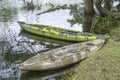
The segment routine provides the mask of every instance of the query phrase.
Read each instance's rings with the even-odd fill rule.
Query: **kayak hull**
[[[78,42],[85,41],[94,40],[101,37],[101,36],[98,37],[97,35],[89,33],[86,33],[78,31],[64,29],[55,27],[48,26],[35,24],[27,24],[22,22],[18,22],[23,30],[27,31],[34,34],[48,37],[57,39],[71,41]]]
[[[30,58],[22,63],[21,64],[20,69],[22,70],[29,71],[33,70],[31,71],[38,71],[51,70],[60,68],[65,67],[69,65],[73,64],[88,57],[90,54],[94,53],[99,50],[102,46],[104,44],[105,40],[101,39],[95,39],[97,40],[88,41],[80,43],[73,44],[69,45],[59,48],[55,49],[45,52],[40,53],[36,55],[31,58]]]

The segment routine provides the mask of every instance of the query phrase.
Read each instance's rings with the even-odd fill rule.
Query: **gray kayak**
[[[22,70],[29,71],[33,70],[31,71],[36,71],[51,70],[61,68],[72,64],[84,59],[88,57],[88,55],[97,51],[101,48],[105,41],[104,39],[95,39],[97,40],[88,41],[80,43],[77,43],[69,45],[59,48],[50,50],[50,51],[43,52],[36,55],[30,58],[22,63],[21,64],[20,69]]]

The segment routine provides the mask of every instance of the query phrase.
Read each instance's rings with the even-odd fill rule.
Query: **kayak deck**
[[[27,71],[31,70],[36,71],[51,70],[60,68],[70,65],[86,58],[87,58],[88,55],[97,51],[101,48],[105,41],[106,40],[100,39],[95,39],[97,40],[90,41],[79,43],[69,45],[59,48],[55,49],[45,52],[41,53],[36,55],[31,58],[30,58],[21,64],[20,69],[23,70],[29,70]]]
[[[32,33],[35,34],[39,35],[53,38],[58,39],[70,41],[74,41],[78,42],[83,41],[94,40],[98,38],[98,36],[94,34],[81,32],[79,31],[70,30],[54,27],[44,25],[32,24],[28,24],[24,23],[24,24],[19,22],[20,25],[22,29]]]

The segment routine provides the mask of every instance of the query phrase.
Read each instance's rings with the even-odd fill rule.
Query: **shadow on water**
[[[42,72],[44,71],[39,71],[35,72],[35,71],[26,72],[21,75],[21,80],[27,80],[25,79],[30,80],[57,80],[60,78],[58,76],[66,73],[68,69],[69,68],[65,68],[63,69],[59,69],[50,71],[46,71]]]
[[[71,65],[58,69],[53,70],[41,71],[22,71],[21,74],[22,72],[20,80],[27,80],[25,79],[30,80],[61,80],[61,77],[59,76],[69,73],[70,70],[72,70],[72,68],[76,66],[76,64],[80,63],[78,62],[76,63]]]
[[[10,54],[8,53],[4,55],[4,59],[0,65],[1,66],[0,69],[0,79],[3,80],[59,80],[61,77],[58,76],[63,75],[66,73],[68,73],[68,71],[74,67],[77,63],[73,64],[74,65],[69,65],[69,66],[58,69],[46,71],[22,71],[19,69],[20,63],[29,58],[35,55],[36,54]],[[1,59],[3,59],[2,57]]]
[[[21,31],[20,35],[23,36],[27,37],[31,39],[34,39],[41,42],[41,44],[47,44],[56,45],[55,48],[58,44],[58,46],[62,46],[70,44],[74,43],[73,42],[63,41],[60,40],[47,37],[37,35],[30,33],[26,31]]]
[[[15,63],[12,64],[8,66],[9,67],[4,66],[1,68],[0,69],[0,80],[20,80],[20,76],[21,74],[19,68],[19,64]]]
[[[81,18],[79,13],[80,9],[79,9],[75,6],[80,6],[76,3],[80,2],[77,0],[66,0],[62,1],[54,0],[43,0],[45,1],[39,0],[13,0],[0,0],[0,80],[47,80],[45,79],[51,80],[55,80],[59,78],[55,76],[58,76],[64,73],[68,70],[70,69],[66,68],[51,71],[33,72],[22,73],[19,69],[20,63],[21,63],[27,59],[43,51],[51,50],[51,49],[59,47],[66,45],[71,44],[71,42],[67,42],[53,39],[48,38],[39,36],[23,31],[21,33],[21,28],[18,24],[17,21],[24,21],[28,23],[34,23],[48,25],[65,28],[68,29],[72,29],[79,30],[81,25]],[[24,7],[29,4],[25,1],[33,1],[34,5],[34,9],[32,11],[29,9],[24,8]],[[56,6],[60,6],[66,5],[66,3],[69,8],[56,10],[54,9],[57,9]],[[50,9],[54,8],[53,11],[46,12],[47,10],[51,10]],[[35,14],[41,13],[42,12],[45,14],[37,15]],[[74,5],[71,4],[75,3],[74,4]],[[29,5],[28,8],[30,8]]]

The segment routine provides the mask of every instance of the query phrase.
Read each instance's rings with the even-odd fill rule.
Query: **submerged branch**
[[[62,9],[68,9],[69,7],[68,8],[66,4],[62,6],[59,5],[54,7],[52,7],[49,9],[43,12],[37,14],[35,15],[40,15],[46,13],[57,10]]]

